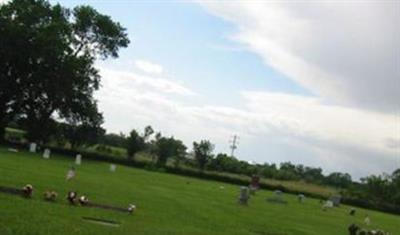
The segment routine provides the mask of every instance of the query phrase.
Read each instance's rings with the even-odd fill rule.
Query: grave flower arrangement
[[[77,193],[73,191],[69,191],[71,192],[68,192],[67,196],[67,200],[71,203],[69,204],[76,204],[77,198]]]
[[[88,198],[84,195],[83,194],[80,198],[79,196],[79,202],[81,206],[84,206],[88,204],[89,202]]]
[[[33,193],[33,186],[30,184],[28,184],[24,186],[22,190],[23,196],[29,198],[31,198]]]
[[[58,196],[57,192],[53,191],[46,191],[44,194],[44,199],[47,201],[55,201]]]
[[[136,206],[132,204],[129,204],[128,208],[127,209],[129,213],[133,213],[136,209]]]

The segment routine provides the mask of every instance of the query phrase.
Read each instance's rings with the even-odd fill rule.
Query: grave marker
[[[333,204],[335,207],[339,207],[340,205],[341,200],[341,196],[339,195],[334,195],[329,198],[329,199]]]
[[[240,204],[242,204],[247,205],[249,197],[248,187],[242,186],[240,189],[239,199],[238,199]]]
[[[8,148],[8,151],[16,153],[18,152],[18,149],[12,148]]]
[[[364,220],[364,222],[368,227],[371,223],[371,220],[369,216],[367,214]]]
[[[283,199],[283,192],[279,190],[275,190],[274,192],[274,196],[270,198],[267,198],[267,200],[268,202],[277,203],[287,204],[288,202]]]
[[[77,154],[76,156],[75,163],[77,165],[81,165],[82,154],[81,156],[81,154]]]
[[[305,199],[305,195],[303,194],[299,194],[298,197],[298,201],[301,203],[303,203]]]
[[[115,172],[116,170],[116,165],[114,164],[110,164],[110,170],[111,172]]]
[[[75,172],[75,168],[73,167],[71,167],[70,170],[69,169],[66,176],[66,180],[68,181],[74,178],[75,178],[76,173]]]
[[[36,152],[37,144],[33,142],[31,144],[30,142],[29,148],[29,152],[35,153]]]
[[[43,153],[43,158],[48,159],[50,158],[50,153],[51,153],[50,149],[46,148]]]

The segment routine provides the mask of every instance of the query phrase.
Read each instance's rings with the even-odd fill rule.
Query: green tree
[[[3,129],[9,117],[16,113],[25,115],[27,122],[28,139],[35,141],[46,141],[49,135],[48,123],[56,116],[80,124],[84,124],[97,121],[100,114],[97,110],[97,104],[93,97],[93,92],[99,88],[100,77],[94,63],[98,58],[103,59],[110,57],[117,57],[119,48],[127,46],[129,42],[125,29],[113,21],[107,16],[101,14],[89,6],[79,6],[72,10],[64,8],[58,4],[53,6],[44,0],[15,0],[0,7],[0,63],[5,66],[0,70],[1,87],[0,92],[0,128]],[[14,95],[10,96],[11,91]]]
[[[175,140],[174,145],[175,150],[174,153],[173,160],[174,158],[174,167],[178,168],[180,165],[185,159],[187,147],[185,146],[181,140]]]
[[[104,135],[100,138],[99,142],[104,145],[108,145],[112,146],[125,148],[127,145],[127,137],[122,133],[117,134],[113,133],[109,133]]]
[[[162,133],[158,133],[154,142],[153,140],[153,149],[152,153],[156,155],[157,156],[156,165],[162,167],[166,165],[168,159],[172,157],[173,157],[175,161],[174,162],[175,166],[179,165],[179,163],[184,156],[186,152],[186,147],[181,140],[178,140],[173,137],[165,137],[160,134]]]
[[[206,165],[213,156],[212,154],[214,147],[212,143],[211,145],[211,142],[207,140],[201,140],[200,143],[194,142],[193,141],[193,146],[194,156],[200,170],[203,171],[204,171]]]
[[[349,187],[352,183],[352,179],[350,175],[347,173],[333,172],[327,176],[325,180],[326,184],[327,184],[338,187],[345,188]]]
[[[149,141],[148,140],[150,137],[154,132],[153,128],[149,125],[145,127],[143,136],[145,141]]]
[[[127,139],[127,148],[128,158],[130,159],[134,159],[135,155],[136,154],[141,151],[145,149],[146,146],[145,143],[144,137],[140,135],[139,134],[136,130],[133,129],[130,133]]]
[[[85,145],[89,145],[98,143],[99,139],[104,135],[105,131],[105,130],[98,125],[91,125],[87,124],[75,125],[71,124],[61,123],[59,126],[61,134],[70,144],[72,149],[75,149],[81,146]]]

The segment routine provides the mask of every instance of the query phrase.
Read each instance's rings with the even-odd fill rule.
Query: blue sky
[[[129,48],[121,50],[120,59],[99,61],[97,65],[102,75],[102,88],[96,94],[100,109],[104,113],[105,121],[104,126],[108,131],[128,133],[131,128],[142,129],[148,123],[164,134],[183,139],[189,147],[194,140],[209,139],[216,145],[216,152],[228,152],[228,140],[235,133],[241,137],[236,157],[249,161],[278,163],[285,161],[322,167],[325,173],[336,171],[350,172],[355,178],[366,175],[392,171],[400,166],[400,123],[399,112],[400,88],[398,62],[400,9],[395,1],[370,1],[366,3],[351,2],[347,4],[320,1],[311,3],[238,1],[230,2],[217,1],[197,2],[165,1],[65,1],[59,2],[67,8],[82,4],[91,5],[100,12],[110,16],[127,28],[131,42]]]
[[[144,58],[155,63],[164,65],[166,73],[175,79],[186,83],[188,87],[201,93],[207,93],[204,102],[210,102],[214,104],[234,104],[238,102],[237,97],[239,88],[292,92],[306,94],[310,93],[283,75],[264,65],[259,56],[244,49],[242,45],[229,40],[229,35],[236,30],[231,23],[223,21],[193,3],[158,1],[61,1],[62,5],[70,7],[83,4],[91,5],[101,12],[110,16],[127,28],[131,43],[128,49],[122,50],[118,61],[107,61],[107,66],[114,62],[118,66],[123,66],[123,62],[127,62]]]

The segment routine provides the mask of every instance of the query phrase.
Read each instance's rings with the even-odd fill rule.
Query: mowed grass
[[[77,178],[69,183],[65,181],[66,172],[73,163],[73,159],[65,157],[52,155],[50,160],[42,159],[40,155],[23,152],[15,153],[9,152],[4,148],[0,148],[0,185],[21,187],[29,182],[36,190],[32,199],[25,199],[21,197],[0,193],[0,235],[13,234],[98,234],[175,235],[217,235],[232,234],[243,235],[247,234],[262,235],[284,234],[291,235],[345,235],[349,224],[355,222],[361,225],[366,213],[370,216],[372,223],[370,227],[384,229],[394,234],[400,234],[400,217],[379,212],[357,209],[356,217],[348,216],[348,205],[323,212],[318,200],[308,199],[301,205],[293,194],[283,196],[290,202],[286,205],[266,203],[266,198],[273,194],[268,191],[259,191],[250,201],[249,206],[238,205],[237,200],[239,186],[208,181],[120,166],[117,166],[117,171],[113,173],[109,171],[109,164],[100,162],[83,160],[83,164],[77,167]],[[69,205],[65,200],[65,195],[70,190],[75,190],[80,194],[85,194],[91,201],[101,203],[126,207],[130,203],[137,205],[137,211],[131,215],[113,211]],[[121,223],[121,227],[111,227],[82,221],[83,216],[117,221]],[[60,194],[56,203],[42,201],[42,193],[46,190],[55,190]]]

